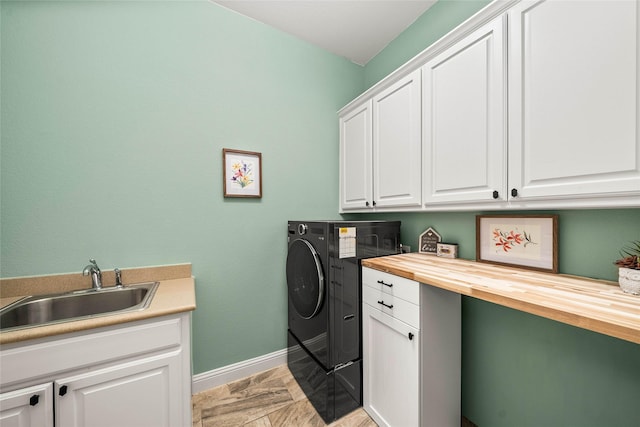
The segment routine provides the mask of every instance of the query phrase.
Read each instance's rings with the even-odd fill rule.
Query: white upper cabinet
[[[340,132],[340,209],[364,209],[370,206],[373,199],[372,186],[372,123],[371,119],[372,103],[370,99],[340,118],[339,122]]]
[[[433,204],[501,200],[507,200],[506,189],[505,80],[506,50],[504,46],[505,17],[501,16],[455,44],[430,60],[423,68],[423,80],[424,202],[427,207]]]
[[[416,70],[376,95],[342,112],[339,119],[340,135],[340,211],[363,211],[382,210],[386,208],[421,208],[421,83],[420,71]]]
[[[354,209],[358,211],[397,211],[640,207],[640,0],[495,0],[381,81],[341,111],[341,212]]]
[[[640,143],[638,122],[640,115],[639,63],[640,41],[638,1],[522,1],[509,10],[509,189],[516,195],[512,202],[544,200],[561,202],[563,206],[585,205],[605,206],[628,205],[634,195],[636,206],[640,197]]]
[[[373,98],[373,186],[374,202],[376,207],[400,206],[410,206],[419,207],[421,203],[421,80],[420,71],[416,70]]]

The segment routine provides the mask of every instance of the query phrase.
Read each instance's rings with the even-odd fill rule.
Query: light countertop
[[[99,316],[73,321],[43,326],[24,328],[0,333],[0,344],[5,344],[96,328],[183,312],[196,310],[195,293],[195,281],[191,274],[191,264],[183,264],[174,266],[148,267],[127,270],[123,270],[123,280],[125,284],[139,283],[153,281],[158,281],[159,285],[149,307],[143,310],[123,313]],[[81,289],[88,287],[86,281],[87,277],[82,278],[81,274],[74,275],[57,275],[22,278],[2,279],[0,286],[2,293],[0,300],[0,308],[24,296]],[[105,286],[109,286],[109,275],[103,275]]]
[[[458,259],[450,259],[416,253],[410,253],[363,260],[362,265],[454,292],[494,303],[614,337],[640,344],[640,297],[624,293],[615,282],[591,279],[582,277],[547,273]]]

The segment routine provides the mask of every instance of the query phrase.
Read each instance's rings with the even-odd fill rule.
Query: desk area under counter
[[[624,293],[615,282],[558,274],[554,274],[457,259],[449,259],[414,253],[367,259],[362,262],[363,266],[402,277],[459,294],[483,300],[553,320],[639,344],[640,344],[640,297]]]
[[[481,356],[475,346],[463,358],[461,336],[471,337],[462,330],[473,325],[462,319],[461,296],[481,300],[634,343],[640,343],[640,297],[625,294],[616,283],[573,276],[553,274],[458,259],[449,259],[414,253],[362,260],[363,296],[363,391],[364,408],[380,426],[401,425],[407,413],[412,414],[415,425],[426,426],[459,425],[461,413],[461,361],[466,360],[465,368],[469,369],[469,357],[487,357],[486,350]],[[404,398],[387,406],[376,391],[376,385],[385,384],[385,389],[400,388],[414,390],[415,399]],[[385,362],[380,360],[380,348],[393,347]],[[512,343],[521,348],[523,336],[517,336]],[[475,381],[476,376],[467,369],[466,380]],[[505,330],[495,330],[495,334],[503,334]]]

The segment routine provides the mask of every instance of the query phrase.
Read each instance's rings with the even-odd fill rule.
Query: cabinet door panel
[[[139,427],[170,427],[183,423],[181,399],[177,397],[191,390],[182,390],[180,377],[181,369],[181,361],[180,350],[152,357],[63,379],[56,381],[56,425],[68,427],[80,427],[84,426],[101,427],[124,426],[129,425]]]
[[[374,125],[373,138],[373,184],[374,200],[377,207],[394,206],[419,206],[421,202],[421,91],[421,79],[419,70],[412,73],[378,95],[373,100],[373,121]]]
[[[449,48],[427,63],[423,68],[424,142],[425,140],[424,165],[425,204],[493,200],[493,192],[497,191],[498,199],[506,200],[505,184],[506,168],[504,129],[505,117],[504,82],[505,53],[504,44],[504,18],[500,17]]]
[[[340,118],[340,139],[341,143],[340,164],[340,209],[364,209],[371,206],[372,196],[372,162],[371,158],[372,142],[371,101],[368,101],[346,116]]]
[[[545,198],[630,195],[640,194],[640,140],[638,134],[639,101],[640,97],[638,59],[640,42],[638,1],[528,1],[519,4],[509,11],[511,48],[510,55],[509,95],[510,99],[509,186],[518,190],[518,198]]]
[[[4,393],[0,395],[0,424],[4,427],[53,427],[53,385],[50,383],[21,389],[11,392]]]
[[[366,410],[379,426],[418,426],[420,423],[419,344],[420,339],[418,330],[363,303],[363,403]],[[414,334],[410,340],[409,333]]]

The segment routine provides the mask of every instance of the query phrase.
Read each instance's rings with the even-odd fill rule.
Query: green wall
[[[365,71],[365,87],[370,87],[440,38],[490,2],[492,0],[439,0],[421,16],[408,28],[395,39],[382,51],[366,64]]]
[[[91,256],[105,269],[192,262],[196,283],[197,309],[193,315],[194,373],[199,373],[286,348],[286,290],[284,271],[287,220],[299,218],[338,218],[337,195],[338,124],[335,112],[363,91],[363,68],[313,46],[206,1],[98,2],[2,2],[1,11],[1,238],[1,277],[81,271]],[[262,152],[263,160],[263,198],[259,200],[224,199],[222,195],[222,147]]]
[[[464,296],[462,306],[463,314],[462,413],[480,427],[503,427],[640,426],[640,369],[640,345],[631,343]],[[619,248],[632,240],[640,240],[640,209],[621,209],[617,210],[569,210],[535,213],[554,213],[559,215],[559,268],[562,273],[612,280],[617,280],[617,271],[612,262],[619,256]],[[488,1],[458,1],[440,0],[365,67],[365,86],[371,86],[484,6]],[[446,241],[459,243],[460,258],[475,259],[475,215],[489,212],[414,213],[381,215],[348,215],[349,218],[393,219],[402,221],[402,241],[416,251],[419,234],[431,225],[440,232]]]
[[[0,2],[1,69],[0,160],[0,277],[80,271],[90,257],[95,257],[104,269],[193,262],[198,307],[193,316],[194,374],[282,349],[286,346],[286,291],[283,267],[286,254],[285,224],[288,219],[337,218],[338,158],[337,110],[488,2],[439,1],[364,68],[205,1],[167,2]],[[466,297],[463,301],[463,414],[481,426],[619,426],[640,424],[640,369],[640,346]],[[562,272],[614,280],[613,261],[624,242],[640,238],[639,209],[560,211],[560,268]],[[475,258],[474,213],[352,215],[348,217],[402,219],[403,242],[416,247],[418,234],[431,225],[447,239],[460,244],[462,258]],[[224,146],[263,153],[264,195],[259,201],[222,198],[221,151]]]

